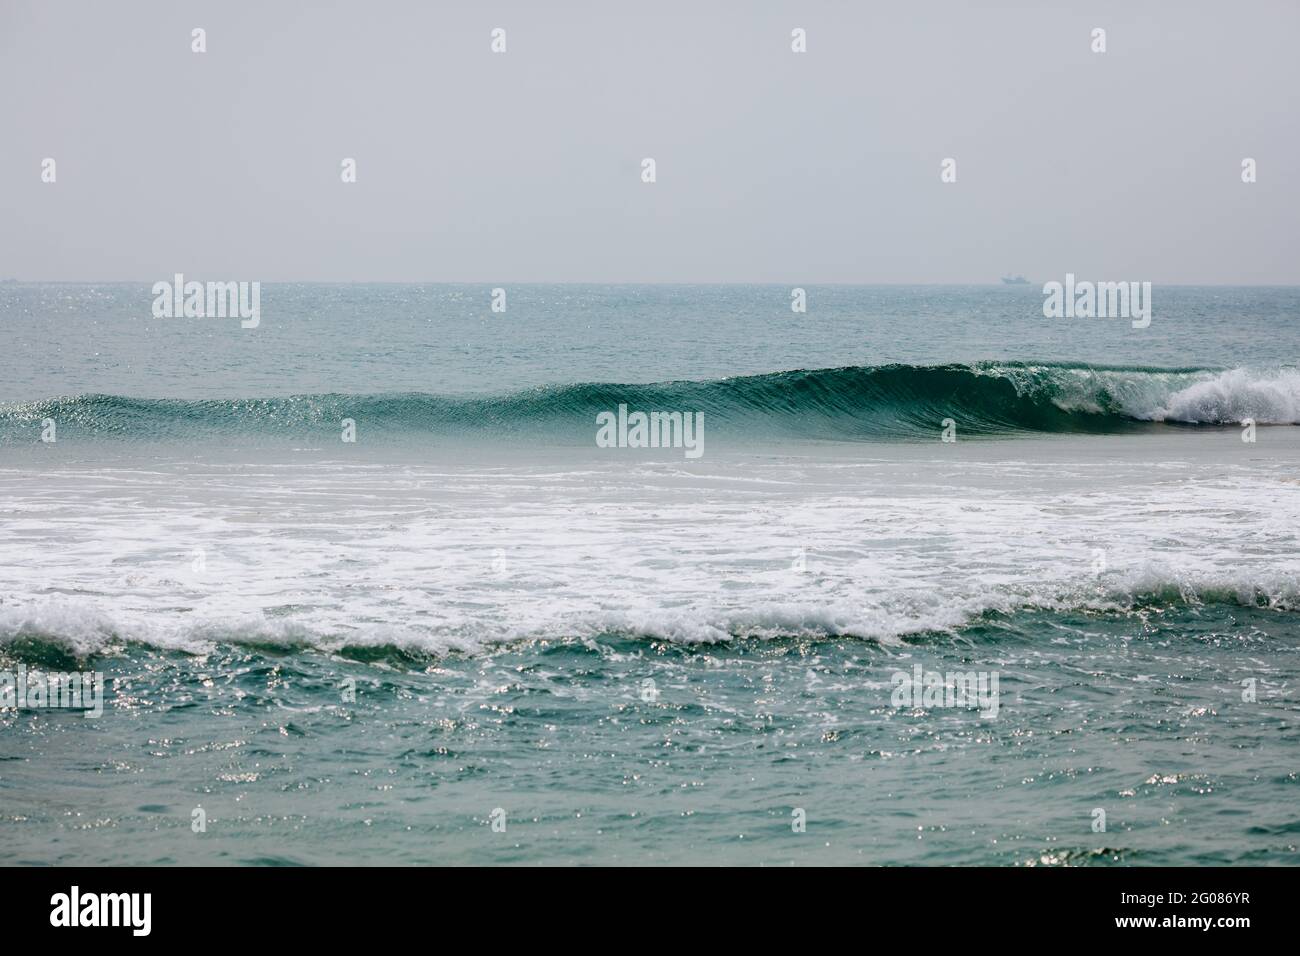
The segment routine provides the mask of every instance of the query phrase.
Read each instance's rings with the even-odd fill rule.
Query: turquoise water
[[[1283,702],[1243,705],[1232,691],[1243,672],[1294,687],[1298,657],[1295,631],[1271,611],[1214,608],[1193,613],[1148,610],[1122,618],[1070,615],[990,616],[958,639],[930,637],[889,653],[857,639],[775,639],[697,648],[620,636],[523,644],[484,655],[435,661],[389,649],[328,655],[293,647],[227,646],[201,659],[141,649],[103,661],[108,674],[126,680],[134,700],[97,723],[70,716],[5,728],[20,740],[5,768],[11,862],[106,863],[568,863],[1172,864],[1295,863],[1295,711]],[[1003,714],[981,724],[965,714],[893,713],[882,690],[899,659],[935,667],[989,665],[1002,671]],[[189,813],[198,805],[209,812],[207,833],[192,834]],[[357,703],[337,701],[343,674],[357,681]],[[1108,833],[1089,832],[1095,807],[1108,808]],[[791,832],[792,808],[806,809],[808,831]],[[638,688],[650,674],[660,697],[645,703]],[[490,812],[506,809],[506,832],[491,832]]]
[[[0,708],[0,828],[12,863],[489,863],[1250,864],[1299,862],[1297,695],[1300,644],[1299,289],[1156,288],[1154,321],[1043,319],[1038,288],[809,287],[809,314],[791,314],[788,287],[510,287],[507,313],[492,314],[488,286],[266,286],[257,330],[232,320],[152,319],[148,285],[0,285],[0,670],[101,670],[110,681],[101,718],[52,709]],[[704,449],[596,447],[596,415],[619,406],[704,413]],[[895,701],[897,680],[921,672],[997,675],[997,714],[943,700]],[[343,418],[355,422],[356,442],[340,441]]]
[[[1234,367],[1293,363],[1300,349],[1298,288],[1164,287],[1154,289],[1154,318],[1149,328],[1137,331],[1124,319],[1044,319],[1041,287],[807,286],[808,313],[793,314],[788,286],[507,286],[507,312],[492,313],[490,286],[265,284],[260,298],[263,321],[257,329],[239,330],[239,319],[153,319],[150,284],[0,284],[0,309],[6,335],[0,402],[92,393],[178,399],[259,397],[338,392],[364,394],[414,392],[455,395],[584,382],[645,383],[836,367],[1016,360],[1122,365]]]

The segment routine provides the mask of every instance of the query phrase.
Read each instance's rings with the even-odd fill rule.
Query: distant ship
[[[1029,284],[1029,281],[1021,275],[1019,275],[1012,277],[1008,276],[1004,276],[1001,280],[1003,284],[1012,285],[1018,285]]]

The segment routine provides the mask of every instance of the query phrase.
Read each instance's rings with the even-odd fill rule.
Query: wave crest
[[[41,659],[59,655],[79,659],[118,652],[128,644],[203,656],[221,645],[293,651],[362,654],[389,649],[435,656],[482,653],[493,647],[527,641],[588,641],[610,635],[688,645],[724,643],[737,640],[857,638],[889,645],[928,635],[961,635],[993,620],[1011,621],[1025,613],[1118,615],[1220,606],[1257,609],[1281,613],[1300,613],[1300,581],[1286,573],[1186,574],[1147,568],[1086,586],[992,587],[952,593],[902,591],[860,603],[786,600],[761,603],[745,610],[719,607],[664,608],[570,616],[524,626],[501,620],[462,627],[425,629],[384,623],[327,632],[301,623],[271,620],[257,613],[194,621],[175,616],[105,614],[96,603],[83,600],[47,600],[0,608],[0,658]]]

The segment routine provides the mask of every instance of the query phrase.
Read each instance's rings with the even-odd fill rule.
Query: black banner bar
[[[14,943],[32,935],[78,933],[78,939],[177,940],[236,932],[262,942],[373,942],[377,924],[407,917],[486,915],[494,934],[504,929],[553,926],[556,915],[582,910],[582,926],[626,930],[628,917],[656,899],[696,912],[715,908],[731,934],[763,933],[770,917],[850,902],[849,913],[881,928],[913,921],[959,936],[986,931],[1066,931],[1086,937],[1130,935],[1144,940],[1181,939],[1192,933],[1227,942],[1258,929],[1278,930],[1288,923],[1282,911],[1295,879],[1289,869],[1168,868],[1000,869],[853,869],[828,873],[757,871],[674,871],[669,883],[660,869],[627,869],[615,877],[581,868],[562,873],[461,868],[451,872],[388,868],[252,869],[3,869],[3,912],[7,936]],[[540,917],[536,924],[519,919],[533,913]]]

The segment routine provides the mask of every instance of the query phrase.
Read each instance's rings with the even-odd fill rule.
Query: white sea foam
[[[1009,378],[1022,392],[1033,393],[1045,387],[1056,405],[1066,411],[1118,413],[1137,420],[1199,424],[1235,424],[1249,418],[1260,424],[1300,424],[1300,369],[1284,368],[1270,370],[1238,368],[1220,371],[1192,372],[1049,366],[993,366],[984,373]]]
[[[1300,424],[1300,371],[1292,369],[1263,375],[1244,369],[1235,369],[1217,374],[1212,378],[1189,385],[1169,396],[1160,407],[1147,415],[1138,415],[1156,420],[1195,423],[1238,423],[1249,418],[1261,424]]]
[[[322,648],[392,645],[435,652],[473,652],[506,640],[588,638],[615,631],[683,643],[750,637],[844,634],[890,642],[918,633],[961,629],[987,612],[1029,608],[1123,610],[1151,595],[1162,601],[1231,600],[1291,609],[1300,607],[1300,484],[1288,473],[1296,443],[1262,456],[1228,435],[1211,448],[1203,437],[1180,432],[1164,441],[1092,438],[1017,444],[1018,461],[1002,460],[1005,446],[970,443],[958,457],[911,445],[883,459],[840,448],[823,458],[722,457],[691,471],[672,461],[635,466],[580,462],[568,475],[550,463],[487,468],[340,464],[250,468],[184,464],[150,470],[79,467],[37,476],[28,471],[0,471],[0,490],[9,502],[0,570],[0,642],[29,636],[61,643],[80,656],[134,641],[203,654],[219,642],[266,642]]]

